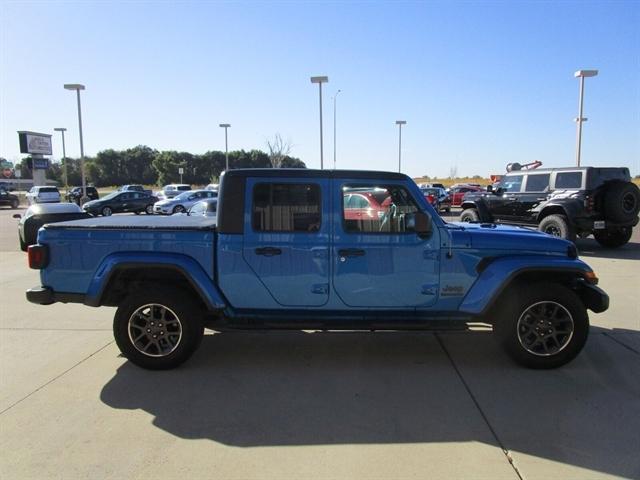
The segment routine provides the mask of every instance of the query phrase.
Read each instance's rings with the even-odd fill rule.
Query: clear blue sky
[[[581,68],[598,68],[601,75],[586,82],[583,164],[628,166],[634,174],[640,174],[640,2],[351,2],[313,3],[291,2],[10,2],[0,0],[0,155],[12,161],[20,158],[16,130],[30,130],[53,133],[53,127],[68,127],[68,156],[79,155],[75,95],[61,87],[65,83],[83,83],[88,87],[82,96],[86,154],[109,148],[119,149],[144,144],[159,149],[185,150],[195,153],[224,149],[224,134],[218,123],[230,122],[230,149],[265,148],[266,139],[278,133],[293,143],[292,153],[311,167],[319,167],[318,90],[309,80],[310,75],[329,75],[330,81],[324,92],[325,164],[332,165],[333,146],[332,96],[338,88],[338,168],[393,170],[397,168],[397,119],[408,120],[403,132],[403,172],[413,175],[447,176],[454,165],[461,175],[500,173],[507,162],[542,160],[546,166],[568,166],[574,163],[578,84],[572,73]],[[61,141],[54,135],[54,158],[61,156]]]

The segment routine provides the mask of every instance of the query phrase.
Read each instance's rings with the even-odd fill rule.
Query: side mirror
[[[488,193],[492,193],[493,191],[493,185],[488,185],[486,188],[486,190]]]
[[[432,221],[431,217],[424,212],[418,210],[415,214],[415,231],[420,238],[425,238],[431,235],[432,231]]]
[[[21,214],[13,214],[12,217],[16,219],[20,219],[22,218]]]

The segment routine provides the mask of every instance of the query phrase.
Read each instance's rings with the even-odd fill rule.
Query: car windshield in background
[[[55,187],[43,187],[38,190],[42,193],[58,193],[58,189]]]
[[[426,189],[422,189],[423,194],[426,195],[438,196],[440,195],[440,191],[436,188],[424,188]]]
[[[113,192],[103,197],[102,200],[110,200],[114,198],[120,194],[122,192],[115,191],[117,192]]]
[[[187,185],[181,185],[176,188],[179,191],[190,191],[191,189],[191,187]]]

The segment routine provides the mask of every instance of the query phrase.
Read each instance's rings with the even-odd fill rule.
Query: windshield
[[[190,191],[186,191],[174,197],[174,200],[184,201],[188,199],[188,198],[194,193]]]
[[[109,200],[114,198],[120,194],[120,192],[116,191],[117,192],[113,192],[103,197],[102,200]]]

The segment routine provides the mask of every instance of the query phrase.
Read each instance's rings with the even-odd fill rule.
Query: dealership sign
[[[51,135],[27,131],[19,131],[20,152],[23,153],[29,154],[52,155],[52,150]]]

